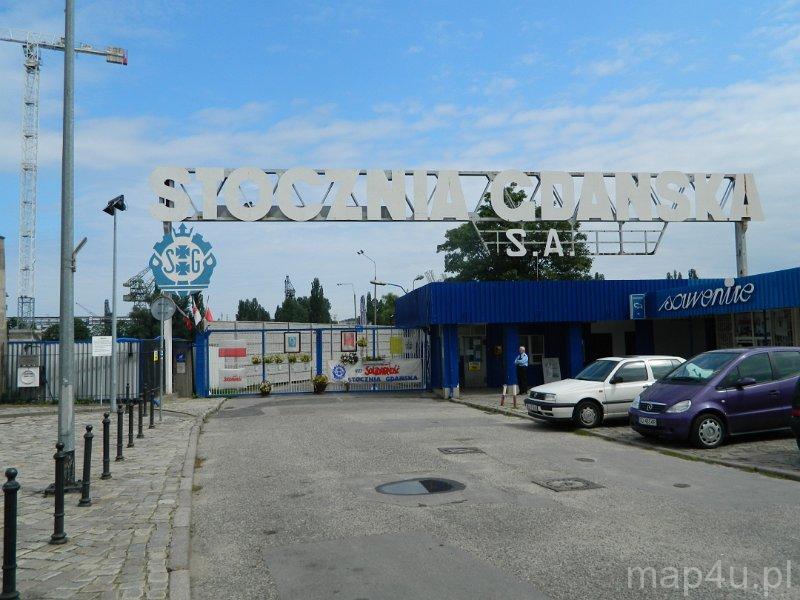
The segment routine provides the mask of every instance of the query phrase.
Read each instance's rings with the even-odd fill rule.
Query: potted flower
[[[255,365],[261,364],[261,357],[259,356],[252,356],[251,358],[251,362],[254,366]]]
[[[300,358],[301,362],[306,363],[310,363],[311,359],[311,355],[306,353],[305,353],[300,356]]]
[[[278,365],[283,363],[284,361],[284,357],[280,354],[275,354],[273,358],[274,363]]]
[[[298,360],[298,358],[296,354],[290,354],[287,358],[288,363],[291,364],[296,364]]]
[[[329,381],[328,377],[324,374],[320,374],[313,378],[313,390],[315,394],[320,394],[325,391]]]
[[[358,356],[354,351],[349,353],[343,353],[340,357],[340,363],[347,365],[355,365],[358,361]]]
[[[274,357],[271,355],[264,355],[263,360],[264,364],[270,365],[274,363]]]
[[[262,396],[269,396],[272,390],[272,383],[267,380],[263,380],[259,386],[259,391]]]

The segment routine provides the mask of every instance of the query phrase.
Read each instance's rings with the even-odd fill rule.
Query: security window
[[[794,376],[800,374],[800,352],[790,351],[778,351],[772,353],[772,361],[775,379],[782,379]]]
[[[739,378],[753,378],[756,383],[764,383],[772,380],[773,376],[771,364],[769,358],[768,353],[765,352],[746,357],[738,366]]]
[[[619,368],[615,374],[615,377],[621,378],[623,383],[646,381],[648,380],[647,370],[643,361],[637,361],[628,363]]]

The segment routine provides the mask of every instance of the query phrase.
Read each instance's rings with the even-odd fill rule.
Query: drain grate
[[[438,449],[441,453],[453,455],[456,454],[475,454],[484,453],[484,451],[479,448],[475,447],[443,447]]]
[[[464,490],[466,486],[459,482],[452,480],[436,478],[417,478],[387,483],[380,485],[375,488],[377,492],[384,494],[395,495],[419,495],[443,493]]]
[[[556,492],[577,491],[595,489],[602,489],[603,486],[581,478],[569,477],[567,478],[560,478],[545,480],[535,480],[532,482]]]

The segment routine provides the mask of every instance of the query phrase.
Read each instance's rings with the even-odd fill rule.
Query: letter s
[[[527,251],[524,246],[522,240],[524,240],[526,236],[526,231],[523,229],[508,229],[505,233],[509,243],[513,245],[513,248],[507,247],[506,252],[507,256],[512,257],[521,257],[526,255]]]
[[[161,222],[181,221],[191,215],[191,202],[187,193],[181,188],[176,185],[175,187],[166,184],[166,180],[171,180],[178,184],[186,185],[190,183],[190,175],[187,169],[178,167],[157,167],[151,173],[148,180],[151,189],[158,197],[167,200],[164,204],[159,203],[151,205],[149,210],[152,216]],[[170,201],[173,206],[167,206]]]

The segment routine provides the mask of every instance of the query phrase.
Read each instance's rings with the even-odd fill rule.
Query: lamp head
[[[127,207],[124,200],[124,195],[120,195],[115,198],[109,201],[106,207],[101,210],[106,213],[113,216],[116,211],[125,211]]]

